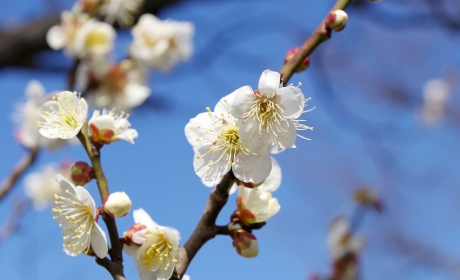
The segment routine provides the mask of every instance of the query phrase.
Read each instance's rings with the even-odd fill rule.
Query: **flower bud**
[[[374,208],[377,212],[381,213],[382,211],[382,204],[379,198],[371,189],[365,188],[361,188],[356,191],[354,195],[354,200],[359,204],[365,206],[370,206]]]
[[[94,175],[92,167],[87,164],[86,162],[79,161],[74,163],[70,166],[70,168],[71,178],[74,184],[78,186],[83,186],[94,178]]]
[[[130,210],[132,205],[130,200],[126,193],[122,192],[115,192],[106,197],[103,204],[103,208],[106,213],[112,217],[116,217],[117,218],[125,216]]]
[[[330,12],[326,19],[326,27],[335,31],[338,32],[344,29],[348,20],[348,16],[346,12],[342,10],[337,9]]]
[[[309,67],[310,63],[310,57],[306,57],[300,65],[296,68],[295,72],[301,72],[305,70]],[[284,64],[288,63],[288,61],[290,61],[298,51],[300,49],[297,47],[290,49],[286,54],[284,61]]]
[[[235,248],[238,254],[246,258],[253,258],[257,256],[258,254],[258,243],[256,238],[253,234],[241,229],[239,230],[233,231],[233,233],[231,233],[233,240],[233,245]]]

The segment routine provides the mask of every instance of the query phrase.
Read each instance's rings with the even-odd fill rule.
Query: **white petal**
[[[259,156],[251,155],[247,155],[243,153],[239,153],[236,157],[235,164],[233,170],[235,177],[244,182],[260,183],[267,178],[270,172],[272,167],[272,163],[270,157],[268,153],[264,153]]]
[[[36,80],[32,80],[27,84],[26,91],[26,95],[29,100],[33,100],[35,104],[39,105],[41,106],[40,102],[42,103],[44,97],[46,93],[46,91],[42,84]]]
[[[240,119],[235,126],[240,127],[239,134],[240,140],[245,148],[254,153],[261,153],[267,150],[269,145],[268,140],[268,136],[265,129],[262,131],[262,135],[259,135],[259,122],[255,120],[249,119],[244,121]]]
[[[229,155],[228,155],[222,150],[216,151],[215,153],[209,152],[210,150],[209,146],[204,146],[196,151],[193,163],[196,174],[201,178],[206,181],[214,181],[223,176],[229,172],[231,168],[231,164],[227,164]]]
[[[101,229],[97,223],[94,223],[94,227],[92,229],[90,240],[92,248],[97,256],[100,258],[105,258],[108,252],[107,238],[106,237],[105,232]]]
[[[236,95],[233,103],[232,110],[232,114],[235,118],[240,119],[245,113],[249,111],[253,103],[255,98],[254,93],[251,87],[249,86],[245,86],[236,90]]]
[[[150,216],[144,209],[141,208],[133,211],[133,216],[135,223],[139,223],[145,225],[147,228],[156,227],[159,225],[155,222],[153,220]]]
[[[250,192],[249,196],[246,197],[246,208],[247,208],[253,213],[260,213],[264,211],[266,209],[268,209],[270,197],[266,194],[268,193],[262,191],[257,188],[253,188]]]
[[[297,134],[297,132],[293,123],[291,120],[286,120],[286,122],[281,122],[280,128],[281,132],[278,132],[278,137],[273,137],[273,142],[277,142],[280,146],[280,148],[286,148],[294,146]]]
[[[109,129],[113,131],[115,130],[115,121],[114,117],[109,115],[96,116],[95,117],[93,113],[93,117],[90,119],[89,123],[95,125],[99,130],[104,129]],[[97,110],[95,110],[95,112],[100,112]]]
[[[64,30],[59,25],[55,25],[50,28],[47,33],[46,38],[48,44],[52,49],[57,50],[64,48],[67,43],[67,39]]]
[[[271,193],[277,190],[281,184],[282,176],[280,165],[278,163],[273,157],[271,157],[272,163],[272,167],[271,171],[269,175],[262,183],[258,188],[264,191],[270,192]]]
[[[124,245],[123,247],[123,251],[127,254],[132,257],[136,257],[137,254],[140,247],[140,246],[133,245],[129,246],[128,245]]]
[[[128,83],[125,88],[124,101],[124,105],[129,109],[140,106],[142,104],[143,104],[150,95],[150,88],[147,87],[143,85],[132,83]]]
[[[122,132],[122,133],[117,135],[117,137],[128,142],[132,144],[134,144],[134,138],[136,138],[138,137],[138,133],[137,130],[133,129],[127,129]]]
[[[260,95],[264,95],[270,98],[274,96],[276,92],[280,87],[281,82],[280,73],[269,70],[265,70],[262,74],[260,78],[258,87],[260,94]]]
[[[195,151],[205,146],[209,146],[210,145],[209,141],[203,141],[203,138],[208,139],[210,136],[210,134],[204,132],[215,128],[211,124],[211,120],[208,113],[200,113],[194,118],[190,119],[189,123],[185,127],[184,131],[188,141]]]
[[[235,91],[220,99],[218,103],[216,105],[214,109],[214,113],[217,117],[221,118],[231,112],[237,93],[238,90]]]
[[[146,229],[135,232],[132,236],[132,239],[134,243],[138,244],[142,244],[144,243],[146,238],[145,233],[148,230]],[[155,231],[156,230],[156,226],[155,228],[147,228],[151,231]]]
[[[170,278],[173,273],[174,269],[174,265],[171,265],[167,270],[161,269],[159,269],[153,272],[154,276],[153,280],[154,279],[159,280],[166,280],[170,279]],[[143,280],[145,279],[140,278]]]
[[[137,266],[138,273],[141,280],[157,280],[153,271],[150,271],[146,269],[138,263]]]
[[[282,116],[286,118],[298,118],[302,113],[304,108],[305,98],[301,90],[297,87],[291,86],[287,86],[289,87],[284,87],[277,90],[276,98],[276,102],[283,110]]]
[[[267,220],[279,212],[280,208],[280,206],[278,200],[275,198],[274,198],[270,200],[268,209],[262,213],[255,215],[256,217],[257,222],[263,222]]]
[[[76,195],[76,191],[74,185],[67,180],[66,180],[64,176],[60,174],[59,174],[55,176],[55,178],[61,189],[63,194],[66,194],[66,191],[70,193],[72,195]]]
[[[88,191],[83,187],[79,187],[81,186],[75,188],[76,192],[77,195],[84,205],[85,205],[90,208],[93,217],[94,219],[96,215],[95,206],[95,202],[94,200]]]

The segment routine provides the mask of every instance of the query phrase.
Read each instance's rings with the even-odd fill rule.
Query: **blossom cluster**
[[[87,94],[90,106],[105,107],[114,107],[127,111],[142,104],[150,95],[150,88],[146,85],[147,67],[162,71],[171,70],[177,63],[187,61],[190,57],[193,51],[192,37],[194,32],[194,27],[192,23],[167,20],[161,20],[150,14],[143,14],[134,26],[135,20],[140,12],[140,7],[144,0],[79,0],[70,11],[63,11],[60,24],[51,27],[47,34],[47,42],[52,49],[61,50],[77,61],[75,80],[78,87]],[[133,41],[129,48],[129,58],[115,61],[113,52],[117,33],[113,26],[115,22],[122,27],[132,27]],[[104,21],[97,20],[102,17]]]
[[[195,153],[193,163],[195,172],[201,179],[205,185],[210,186],[220,182],[227,173],[232,172],[236,178],[234,186],[230,190],[230,194],[238,189],[237,202],[237,209],[232,219],[230,234],[233,239],[233,244],[239,254],[244,257],[255,257],[258,253],[257,241],[254,235],[245,229],[264,223],[281,209],[277,199],[272,197],[272,192],[278,188],[281,182],[281,170],[275,159],[271,157],[269,153],[276,154],[288,148],[295,148],[295,143],[298,135],[296,131],[311,129],[299,118],[305,110],[307,100],[299,87],[291,85],[284,87],[281,75],[277,72],[265,70],[260,77],[258,89],[254,91],[250,86],[245,86],[238,89],[219,100],[213,111],[208,107],[205,113],[201,113],[189,121],[185,128],[185,134]]]

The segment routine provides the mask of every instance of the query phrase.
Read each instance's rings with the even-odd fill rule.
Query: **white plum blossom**
[[[424,103],[420,110],[420,117],[422,122],[427,125],[432,125],[439,121],[444,117],[446,109],[447,103],[449,100],[451,93],[451,87],[448,81],[444,79],[430,79],[425,85],[423,91],[423,95]]]
[[[261,145],[274,147],[279,151],[286,148],[294,147],[297,134],[297,130],[313,129],[299,122],[303,121],[297,119],[304,111],[306,100],[300,88],[291,85],[283,87],[280,74],[277,72],[265,70],[260,77],[258,89],[254,92],[250,86],[245,86],[238,89],[235,100],[233,104],[232,113],[234,117],[239,119],[237,125],[240,129],[240,133],[241,141],[246,148],[252,151]]]
[[[13,115],[13,119],[17,124],[17,128],[15,131],[15,135],[18,141],[25,147],[30,149],[35,147],[44,148],[48,150],[54,150],[65,144],[65,141],[60,139],[51,139],[41,136],[37,124],[40,119],[40,109],[47,100],[46,92],[41,83],[35,80],[31,80],[26,87],[26,92],[27,102],[16,105],[16,110]]]
[[[154,68],[164,71],[170,70],[179,62],[187,61],[191,55],[193,51],[192,37],[194,32],[194,25],[189,22],[181,22],[169,20],[162,21],[153,15],[149,14],[143,14],[140,18],[138,23],[133,27],[132,32],[134,39],[130,49],[131,56]]]
[[[61,191],[59,185],[56,181],[55,176],[61,173],[65,173],[63,169],[65,169],[58,164],[54,163],[49,163],[40,169],[39,171],[27,174],[24,179],[24,191],[26,195],[30,199],[35,210],[40,211],[45,209],[48,205],[54,201],[54,194],[60,194]]]
[[[99,258],[105,258],[108,252],[108,248],[106,236],[104,232],[99,226],[96,221],[96,209],[94,200],[86,189],[78,186],[76,187],[59,174],[56,178],[61,190],[61,194],[55,194],[55,206],[52,210],[54,214],[53,218],[63,229],[63,248],[66,253],[71,256],[75,256],[84,253],[89,253],[91,248]]]
[[[232,170],[236,178],[243,182],[259,183],[266,179],[270,172],[272,167],[270,157],[266,149],[261,146],[261,149],[249,151],[240,140],[240,128],[236,126],[237,121],[230,112],[236,92],[233,92],[220,100],[215,107],[213,112],[207,107],[207,113],[201,113],[189,121],[185,128],[185,134],[189,143],[191,144],[195,152],[193,164],[196,174],[203,180],[209,182],[214,182]]]
[[[61,14],[61,20],[60,24],[54,26],[49,29],[47,33],[46,38],[48,44],[51,48],[55,50],[59,50],[64,49],[66,54],[72,57],[78,57],[75,48],[75,44],[77,40],[77,34],[83,24],[89,20],[89,16],[84,13],[65,11]]]
[[[240,214],[240,218],[241,222],[247,225],[264,222],[279,212],[280,206],[277,199],[272,197],[271,193],[267,191],[263,190],[259,188],[250,188],[243,186],[238,187],[237,207]]]
[[[53,100],[45,102],[41,108],[40,114],[43,121],[40,121],[36,124],[40,127],[39,131],[42,136],[54,139],[54,138],[69,139],[75,137],[80,131],[87,118],[88,107],[85,99],[80,97],[80,95],[75,92],[63,91],[54,96]]]
[[[129,128],[131,125],[127,119],[130,115],[125,115],[124,112],[117,114],[112,110],[108,112],[105,108],[101,114],[99,110],[94,110],[92,118],[88,121],[89,128],[92,134],[90,137],[93,142],[97,142],[103,144],[108,144],[112,142],[117,141],[121,139],[126,141],[134,145],[134,138],[138,138],[138,134],[136,130]]]
[[[74,47],[76,55],[80,58],[91,58],[99,56],[103,56],[109,53],[113,49],[114,41],[116,37],[116,33],[113,27],[109,24],[104,22],[100,22],[94,19],[90,19],[83,24],[76,33]]]
[[[125,60],[118,63],[112,63],[105,57],[100,57],[81,64],[77,72],[77,83],[79,88],[84,89],[89,89],[86,98],[91,107],[101,107],[116,108],[122,111],[128,112],[144,103],[151,94],[150,88],[145,84],[146,70],[144,67],[132,60]]]
[[[358,254],[362,249],[364,243],[362,238],[357,237],[352,234],[349,221],[343,216],[340,216],[334,220],[331,225],[329,231],[327,243],[332,255],[334,259],[338,259],[343,257],[347,254]]]
[[[160,226],[154,222],[148,214],[143,209],[139,209],[132,212],[136,226],[138,226],[138,230],[132,234],[132,240],[134,244],[129,246],[125,245],[123,249],[129,255],[136,259],[138,272],[141,280],[168,280],[171,276],[174,270],[174,265],[177,261],[176,257],[177,255],[180,237],[178,231],[172,228]]]

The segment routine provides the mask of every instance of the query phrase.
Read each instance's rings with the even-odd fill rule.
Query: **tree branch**
[[[97,263],[106,268],[112,276],[114,280],[126,279],[123,272],[123,263],[122,252],[123,244],[120,242],[116,223],[114,219],[108,215],[103,214],[103,219],[107,227],[111,244],[111,248],[109,252],[111,259],[97,259]],[[84,148],[92,164],[96,179],[100,195],[102,202],[109,194],[108,183],[103,171],[100,159],[100,151],[95,149],[90,142],[87,133],[87,123],[86,121],[77,136]]]
[[[283,83],[285,86],[297,68],[304,60],[307,57],[315,50],[317,46],[331,38],[331,30],[326,28],[326,17],[317,28],[314,32],[303,44],[299,49],[292,59],[291,59],[284,65],[280,71],[283,77]],[[349,5],[352,0],[337,0],[337,1],[331,10],[339,9],[343,10]]]
[[[37,155],[39,151],[39,147],[37,146],[30,149],[26,155],[19,161],[11,173],[10,176],[3,181],[0,186],[0,200],[2,200],[12,189],[16,182],[29,167],[36,161]]]
[[[178,257],[178,261],[175,266],[175,271],[173,275],[170,279],[181,279],[193,258],[203,245],[209,240],[215,237],[218,233],[222,234],[222,228],[215,225],[217,217],[224,206],[227,202],[230,188],[233,184],[235,178],[232,172],[227,173],[223,179],[212,191],[204,211],[194,231],[184,245],[185,246],[179,248]]]

